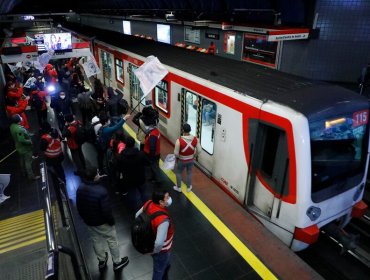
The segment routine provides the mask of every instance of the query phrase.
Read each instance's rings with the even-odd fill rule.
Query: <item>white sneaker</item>
[[[176,191],[181,193],[182,192],[181,188],[179,188],[176,186],[175,186],[172,188]]]
[[[190,192],[192,189],[192,185],[191,185],[187,188],[187,192]]]

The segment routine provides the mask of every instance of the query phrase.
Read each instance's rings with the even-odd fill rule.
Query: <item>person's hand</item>
[[[127,120],[131,115],[130,114],[126,114],[123,118],[125,120]]]

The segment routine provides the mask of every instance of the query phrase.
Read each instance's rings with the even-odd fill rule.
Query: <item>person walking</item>
[[[152,253],[153,263],[153,275],[152,279],[157,280],[168,279],[168,274],[170,267],[171,250],[174,236],[174,226],[169,216],[169,213],[167,209],[172,203],[172,199],[167,191],[162,189],[158,189],[153,192],[152,196],[152,200],[147,201],[141,209],[137,212],[135,216],[137,217],[146,209],[147,214],[151,215],[159,211],[164,212],[168,215],[160,215],[155,218],[151,221],[152,228],[155,235],[154,249]]]
[[[186,123],[183,126],[183,135],[176,140],[175,146],[174,153],[177,159],[177,164],[175,174],[176,172],[176,183],[177,185],[172,188],[181,193],[181,187],[182,171],[186,168],[187,177],[186,180],[187,191],[190,192],[192,189],[192,169],[194,164],[194,160],[197,155],[201,152],[201,147],[197,137],[190,134],[191,130],[191,126]]]
[[[21,125],[22,121],[22,117],[18,114],[16,114],[11,117],[11,121],[10,130],[13,140],[14,139],[16,150],[19,155],[19,160],[21,172],[25,172],[24,176],[31,180],[36,180],[40,178],[40,176],[35,176],[32,167],[33,143],[30,135],[28,131]]]
[[[129,260],[127,256],[121,258],[116,234],[115,223],[107,190],[98,183],[99,177],[96,172],[96,170],[87,170],[83,178],[83,182],[76,191],[76,203],[78,212],[84,222],[87,226],[93,245],[94,251],[98,259],[98,266],[100,271],[106,268],[108,259],[108,254],[105,250],[104,242],[107,242],[113,263],[113,271],[119,271],[129,264]]]

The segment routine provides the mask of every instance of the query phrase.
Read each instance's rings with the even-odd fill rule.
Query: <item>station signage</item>
[[[205,35],[206,38],[210,39],[219,40],[219,34],[210,33],[206,32]]]

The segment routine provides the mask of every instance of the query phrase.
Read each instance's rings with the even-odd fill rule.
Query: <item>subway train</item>
[[[101,70],[100,77],[104,84],[124,93],[124,97],[132,108],[138,106],[138,111],[149,104],[159,110],[159,128],[163,137],[173,144],[180,135],[182,124],[186,122],[191,125],[193,134],[198,136],[203,150],[197,159],[196,165],[230,196],[249,211],[266,227],[295,252],[304,249],[316,241],[321,230],[328,225],[341,229],[354,217],[362,216],[367,207],[362,201],[367,174],[369,155],[369,103],[367,99],[339,86],[309,80],[256,65],[187,50],[155,41],[87,27],[71,27],[76,37],[91,39],[92,51]],[[155,55],[170,72],[144,99],[134,70],[143,64],[149,55]]]

